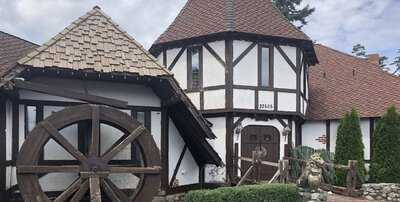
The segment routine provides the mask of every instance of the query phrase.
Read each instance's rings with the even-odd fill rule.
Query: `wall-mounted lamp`
[[[236,126],[235,131],[235,140],[238,141],[239,141],[239,139],[241,132],[243,128],[242,124],[240,123]]]
[[[287,125],[282,131],[282,135],[284,136],[285,140],[285,142],[288,136],[291,132],[292,131],[291,128],[290,129]]]

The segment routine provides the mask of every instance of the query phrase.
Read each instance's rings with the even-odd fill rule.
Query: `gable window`
[[[193,89],[195,90],[201,88],[201,83],[202,77],[201,73],[202,69],[202,63],[201,58],[202,60],[202,54],[201,47],[192,47],[188,49],[188,87],[189,89]]]
[[[259,51],[259,64],[260,67],[259,72],[259,85],[263,87],[271,87],[272,85],[272,76],[271,59],[272,61],[271,52],[271,48],[268,46],[260,46]]]

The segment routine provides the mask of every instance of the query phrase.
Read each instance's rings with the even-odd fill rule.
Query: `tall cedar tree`
[[[400,119],[399,115],[396,111],[395,107],[391,107],[382,118],[378,123],[374,133],[373,149],[373,153],[371,161],[371,170],[370,172],[371,180],[376,182],[395,183],[400,183],[400,128]]]
[[[337,164],[347,165],[349,160],[357,160],[357,171],[361,179],[359,180],[363,181],[366,172],[364,162],[364,146],[362,142],[362,135],[360,125],[360,119],[356,110],[354,108],[350,113],[346,113],[345,117],[341,120],[338,128],[336,144],[335,151],[334,163]],[[342,186],[346,186],[346,171],[337,169],[336,172],[336,185]]]
[[[312,14],[315,10],[315,8],[311,8],[309,7],[311,6],[307,5],[302,8],[298,8],[303,0],[273,0],[273,3],[288,20],[293,23],[298,21],[301,25],[300,24],[299,28],[307,24],[306,18]]]

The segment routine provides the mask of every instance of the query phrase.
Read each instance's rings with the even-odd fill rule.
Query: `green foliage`
[[[307,24],[306,18],[312,14],[315,10],[315,8],[310,8],[309,4],[302,8],[298,8],[302,1],[303,0],[273,0],[274,5],[278,8],[283,15],[291,22],[300,22],[301,24],[300,28],[305,25]]]
[[[237,187],[225,187],[212,190],[205,190],[191,191],[185,195],[185,202],[266,202],[264,201],[273,202],[295,202],[299,200],[298,190],[296,186],[292,184],[262,184],[258,185],[249,185]]]
[[[320,150],[316,150],[310,147],[306,146],[299,146],[293,149],[291,157],[298,159],[307,160],[309,160],[312,154],[316,153],[315,152],[319,153],[323,160],[327,163],[333,163],[333,154],[327,151],[322,149]],[[328,184],[332,184],[334,181],[335,174],[335,170],[330,166],[327,166],[323,167],[323,174],[324,182]],[[300,176],[302,172],[302,164],[298,162],[294,161],[290,163],[292,163],[291,175],[294,179],[298,179]]]
[[[365,58],[366,56],[366,50],[365,46],[364,46],[360,44],[357,44],[353,46],[352,50],[352,54],[353,54],[358,57],[362,57]]]
[[[360,177],[359,181],[363,181],[366,173],[365,169],[364,160],[364,146],[362,142],[362,135],[360,125],[360,120],[357,112],[354,108],[351,113],[347,113],[344,118],[340,122],[340,124],[338,128],[335,151],[334,163],[337,164],[347,165],[349,160],[357,160],[357,172]],[[336,173],[336,185],[345,186],[346,182],[346,171],[341,169],[337,169],[335,173]]]
[[[400,183],[400,119],[399,115],[396,110],[395,107],[391,107],[378,123],[376,128],[374,132],[373,151],[373,155],[371,159],[371,168],[370,175],[372,181],[380,182],[393,183]]]
[[[386,63],[388,59],[389,58],[385,56],[381,56],[379,59],[379,63],[381,68],[384,69],[388,69],[386,67]]]
[[[400,49],[398,49],[397,52],[398,56],[396,56],[394,60],[394,61],[390,64],[394,66],[395,70],[393,74],[398,74],[396,73],[400,72]]]

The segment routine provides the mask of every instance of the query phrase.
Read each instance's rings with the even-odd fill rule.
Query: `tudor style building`
[[[157,63],[155,58],[117,25],[98,7],[94,7],[91,11],[78,19],[46,43],[40,46],[8,34],[0,32],[0,173],[0,201],[20,200],[21,194],[26,201],[82,201],[86,192],[90,193],[91,201],[100,201],[99,196],[116,201],[150,201],[155,194],[164,195],[209,186],[205,183],[204,167],[209,164],[222,165],[221,160],[206,139],[215,137],[205,121],[178,85],[170,72]]]
[[[301,125],[305,120],[306,112],[309,104],[308,79],[308,66],[316,64],[317,60],[312,40],[283,17],[270,1],[262,0],[245,1],[241,0],[189,0],[175,20],[150,48],[150,52],[162,63],[171,70],[179,83],[194,104],[212,125],[212,129],[218,138],[212,143],[226,163],[226,179],[229,183],[237,174],[233,158],[236,150],[239,156],[251,157],[251,151],[260,145],[268,150],[268,154],[264,159],[270,161],[276,161],[284,156],[287,146],[300,141],[298,136],[290,135],[284,136],[284,129],[289,133],[297,134]],[[271,178],[275,171],[271,171],[264,178]]]
[[[207,180],[232,182],[241,170],[245,171],[248,166],[244,161],[237,161],[237,156],[251,157],[251,151],[260,145],[268,151],[264,160],[276,162],[286,154],[289,147],[297,145],[306,145],[318,149],[334,151],[338,123],[344,114],[355,107],[361,114],[361,126],[365,148],[365,159],[370,160],[372,136],[376,121],[391,104],[400,108],[400,99],[393,89],[400,89],[400,79],[392,76],[381,70],[377,61],[373,56],[367,60],[348,55],[321,45],[316,45],[300,30],[286,20],[269,0],[189,0],[169,27],[153,44],[149,51],[165,66],[174,73],[176,79],[197,108],[212,125],[212,129],[218,138],[209,141],[226,163],[226,167],[217,169],[210,167],[206,170]],[[266,166],[263,176],[269,179],[274,173],[274,168]]]

